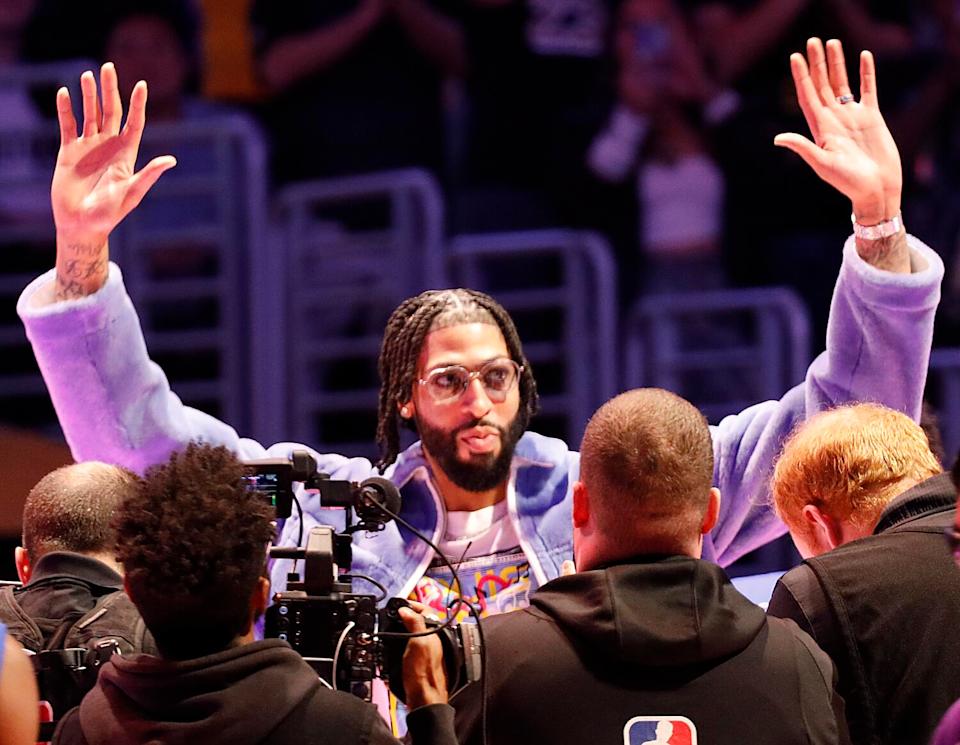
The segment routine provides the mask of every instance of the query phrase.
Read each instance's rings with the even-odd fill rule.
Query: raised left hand
[[[795,133],[778,134],[773,143],[794,151],[825,181],[851,199],[855,217],[863,225],[873,225],[892,218],[900,213],[902,185],[902,169],[898,150],[879,110],[874,59],[869,51],[862,52],[860,58],[860,101],[854,100],[848,81],[841,43],[835,39],[827,42],[826,53],[820,40],[812,37],[807,44],[807,60],[800,54],[791,55],[790,62],[798,100],[814,141]]]

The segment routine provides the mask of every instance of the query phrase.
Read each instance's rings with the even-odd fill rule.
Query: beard
[[[471,421],[451,431],[433,427],[418,419],[417,426],[423,447],[434,459],[449,479],[458,487],[470,492],[485,492],[497,487],[508,478],[514,449],[523,432],[519,414],[505,428],[484,420]],[[484,426],[496,429],[499,434],[501,447],[498,453],[482,454],[472,454],[466,462],[458,457],[457,434],[477,426]]]

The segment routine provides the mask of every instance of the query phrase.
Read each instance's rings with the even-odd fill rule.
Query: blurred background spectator
[[[198,88],[197,20],[187,7],[169,0],[140,1],[118,7],[106,24],[104,43],[96,58],[103,61],[110,60],[116,65],[122,99],[128,100],[135,83],[140,80],[148,80],[151,121],[158,122],[190,118],[194,109],[210,109],[210,104],[195,96]]]
[[[960,343],[960,273],[957,260],[960,247],[960,145],[960,103],[956,94],[960,88],[960,5],[952,0],[926,0],[918,6],[913,59],[914,79],[908,89],[903,91],[904,105],[892,124],[906,164],[911,164],[905,171],[905,212],[913,230],[939,249],[947,265],[944,302],[940,312],[939,339],[942,343]]]
[[[0,118],[0,182],[5,186],[25,181],[42,170],[48,170],[45,163],[39,163],[31,143],[19,133],[40,125],[43,119],[30,87],[25,84],[18,72],[23,59],[24,32],[34,10],[34,0],[0,0],[0,111],[4,112]],[[13,223],[20,222],[24,214],[49,216],[50,210],[37,204],[44,202],[44,192],[36,189],[13,190],[4,187],[0,192],[0,220]]]
[[[613,39],[617,65],[617,101],[606,128],[595,137],[588,154],[589,167],[599,179],[616,182],[629,178],[635,179],[641,226],[637,248],[644,258],[634,283],[624,280],[624,288],[642,289],[647,293],[720,288],[726,284],[721,253],[724,178],[711,152],[709,127],[730,115],[736,106],[736,95],[722,90],[709,78],[681,11],[668,0],[628,0],[620,9]],[[630,272],[638,263],[621,251],[620,272]]]
[[[30,19],[34,3],[30,0],[0,0],[0,69],[8,68],[21,62],[24,29]],[[38,113],[26,92],[21,86],[5,81],[0,87],[0,108],[3,112],[3,116],[0,120],[0,127],[6,130],[16,126],[32,124],[38,122]]]
[[[466,146],[460,182],[463,198],[456,216],[464,230],[495,229],[505,226],[491,224],[491,204],[509,228],[585,222],[593,209],[584,157],[589,143],[604,120],[612,99],[613,65],[608,41],[618,0],[465,0],[464,21],[470,55],[467,88]]]
[[[906,25],[908,10],[907,4],[840,0],[686,0],[706,64],[721,85],[735,89],[740,97],[739,109],[718,132],[717,152],[727,180],[726,249],[733,278],[740,284],[787,284],[801,292],[813,312],[817,339],[823,334],[830,294],[841,257],[834,247],[848,233],[849,205],[839,194],[823,188],[809,169],[791,153],[771,149],[772,138],[780,132],[805,131],[803,120],[795,99],[788,61],[789,54],[802,49],[810,35],[844,39],[849,69],[858,70],[856,55],[865,47],[875,52],[884,86],[884,110],[888,116],[896,110],[896,89],[888,60],[909,50],[910,38]]]
[[[273,136],[274,173],[279,182],[417,165],[439,171],[443,152],[441,93],[444,76],[462,74],[466,63],[462,30],[457,22],[432,0],[331,0],[321,3],[279,3],[268,0],[256,0],[252,13],[256,43],[258,70],[270,94],[263,113]]]
[[[249,21],[253,0],[198,0],[203,20],[201,31],[204,76],[202,82],[204,95],[211,98],[242,102],[255,102],[261,100],[264,94],[262,83],[256,75],[253,50],[253,33]]]

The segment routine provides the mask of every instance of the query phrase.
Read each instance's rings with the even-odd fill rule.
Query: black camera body
[[[339,581],[338,570],[349,555],[349,536],[338,535],[331,526],[318,526],[310,530],[305,548],[271,547],[270,557],[304,560],[304,573],[302,582],[298,573],[289,573],[287,590],[277,593],[265,616],[265,637],[284,639],[334,688],[349,691],[365,699],[370,699],[370,682],[378,675],[380,655],[375,636],[378,624],[377,600],[373,595],[352,593],[352,583]]]
[[[399,609],[409,604],[403,598],[391,598],[381,610],[375,595],[354,593],[350,574],[352,533],[359,530],[378,531],[400,510],[400,495],[394,483],[376,476],[359,483],[332,480],[316,471],[316,462],[306,451],[296,451],[291,460],[260,460],[246,463],[254,473],[251,482],[277,510],[277,517],[289,517],[294,499],[293,482],[302,482],[306,488],[318,489],[324,507],[346,507],[346,530],[339,534],[330,525],[311,528],[304,547],[270,547],[270,558],[303,561],[303,576],[295,572],[288,574],[287,590],[277,593],[265,616],[265,637],[285,640],[332,686],[370,701],[374,678],[386,679],[398,700],[405,701],[402,679],[402,660],[410,635],[399,616]],[[427,624],[441,639],[448,684],[451,692],[482,675],[480,635],[475,624],[444,624],[428,619]],[[351,507],[358,523],[351,524]]]
[[[438,620],[427,617],[426,624],[428,629],[436,629],[441,642],[448,690],[455,691],[469,683],[480,679],[482,671],[482,648],[480,632],[476,624],[470,623],[445,625]],[[383,652],[382,661],[383,677],[390,682],[390,689],[399,700],[406,702],[406,695],[403,684],[402,671],[402,662],[409,638],[404,633],[406,629],[399,615],[399,608],[410,606],[404,598],[395,597],[388,600],[386,607],[380,610],[380,635]],[[400,632],[396,637],[391,635]]]
[[[349,593],[320,597],[300,595],[295,591],[279,594],[267,612],[265,637],[284,639],[326,680],[336,689],[348,691],[363,699],[370,700],[372,682],[376,677],[388,681],[392,693],[401,701],[407,701],[402,676],[403,658],[410,637],[399,615],[399,609],[410,605],[404,598],[391,598],[385,608],[377,609],[375,596]],[[427,619],[427,629],[435,629],[441,642],[448,689],[453,691],[479,678],[482,668],[479,632],[475,624],[461,624],[446,626],[436,619]]]
[[[336,593],[326,596],[311,596],[294,591],[278,593],[273,604],[267,611],[265,625],[265,637],[284,639],[334,688],[351,692],[360,697],[369,700],[371,692],[369,685],[379,675],[382,653],[376,634],[378,614],[375,596],[350,593]]]

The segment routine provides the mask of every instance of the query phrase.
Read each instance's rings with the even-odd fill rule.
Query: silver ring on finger
[[[855,99],[853,95],[847,94],[843,94],[845,95],[840,95],[836,97],[837,102],[842,105],[842,104],[846,104],[854,101]]]

